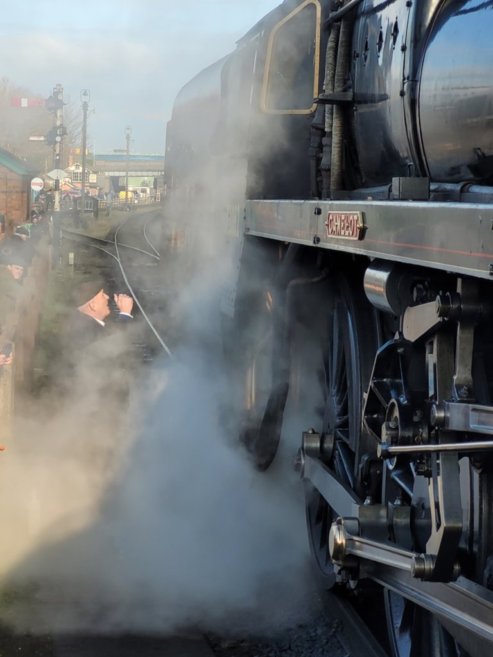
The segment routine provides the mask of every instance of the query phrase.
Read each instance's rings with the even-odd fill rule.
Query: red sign
[[[336,237],[346,239],[358,240],[362,238],[365,225],[364,227],[363,214],[360,212],[329,212],[326,223],[325,224],[328,237]]]
[[[44,106],[44,99],[37,97],[26,97],[12,96],[10,100],[12,108],[13,107],[27,108],[34,107],[40,107]]]
[[[44,187],[44,181],[40,178],[36,177],[31,180],[31,189],[36,192],[37,191],[41,191]]]

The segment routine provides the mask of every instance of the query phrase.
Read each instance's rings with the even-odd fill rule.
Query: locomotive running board
[[[475,203],[400,201],[351,201],[251,200],[246,202],[244,224],[244,234],[370,257],[435,268],[454,273],[470,275],[490,280],[493,273],[493,204]],[[330,222],[333,216],[340,217],[340,221]]]
[[[493,592],[463,577],[459,577],[454,583],[429,582],[417,578],[412,574],[417,557],[415,553],[397,548],[393,544],[380,542],[356,536],[345,530],[338,547],[338,539],[331,530],[332,549],[339,550],[341,559],[346,557],[359,559],[359,575],[373,580],[433,613],[453,634],[458,641],[472,654],[489,654],[493,646]],[[303,459],[302,472],[303,479],[308,480],[324,498],[338,516],[348,519],[347,528],[351,527],[351,520],[358,519],[360,515],[359,510],[364,507],[357,499],[354,492],[344,486],[320,460],[309,457],[305,454]],[[475,637],[472,651],[471,636]]]

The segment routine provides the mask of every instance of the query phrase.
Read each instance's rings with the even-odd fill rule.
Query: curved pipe
[[[325,107],[325,134],[323,140],[323,151],[321,164],[322,178],[322,198],[328,198],[330,193],[331,183],[331,163],[332,143],[333,121],[333,105],[328,103]],[[340,28],[340,23],[336,23],[331,27],[326,52],[326,65],[324,87],[325,94],[329,94],[333,92],[335,79],[337,54],[339,42]]]
[[[333,109],[332,141],[331,164],[331,172],[330,193],[331,197],[343,187],[343,151],[344,129],[344,108],[336,104]],[[351,44],[352,30],[352,22],[346,19],[341,22],[337,62],[334,84],[334,92],[344,92]]]
[[[332,23],[339,21],[349,12],[362,2],[362,0],[350,0],[347,5],[338,10],[331,14],[325,23],[325,26],[329,25]]]

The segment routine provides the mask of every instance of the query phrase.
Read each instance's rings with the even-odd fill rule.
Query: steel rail
[[[77,240],[85,240],[89,242],[100,242],[107,244],[111,244],[115,249],[116,255],[96,244],[92,243],[91,247],[103,252],[114,259],[118,264],[125,283],[135,302],[146,322],[162,348],[170,358],[174,358],[172,352],[156,330],[151,320],[145,311],[130,283],[123,265],[118,247],[121,246],[128,249],[137,251],[159,260],[159,256],[145,251],[129,245],[118,243],[117,238],[119,230],[128,222],[129,216],[117,226],[113,241],[103,239],[63,229],[63,233],[70,239]]]
[[[66,229],[62,229],[63,233],[67,235],[70,238],[76,240],[77,238],[114,245],[113,241],[100,238],[71,231]],[[154,253],[139,248],[132,245],[125,244],[123,243],[119,243],[119,246],[132,250],[136,251],[148,256],[160,260],[160,254],[154,248],[146,238],[146,242],[154,249]]]
[[[121,222],[115,231],[114,240],[114,245],[117,256],[117,260],[121,271],[122,276],[127,287],[134,299],[146,322],[161,346],[168,356],[172,359],[173,355],[171,351],[159,334],[142,306],[129,281],[122,263],[119,250],[118,238],[118,234],[121,228],[128,222],[128,218]]]
[[[149,239],[147,233],[147,229],[150,223],[156,220],[155,216],[154,218],[150,218],[144,225],[143,232],[144,238],[146,242],[149,246],[154,252],[158,258],[160,258],[160,254],[159,252],[154,246]]]

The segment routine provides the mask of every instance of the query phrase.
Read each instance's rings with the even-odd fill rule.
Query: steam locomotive
[[[493,639],[493,253],[493,0],[286,0],[244,35],[233,52],[200,73],[179,92],[168,127],[166,164],[170,212],[196,260],[215,257],[203,236],[213,234],[237,263],[228,277],[221,305],[225,337],[241,412],[240,435],[261,470],[269,468],[285,435],[287,410],[302,419],[297,465],[304,483],[308,532],[315,563],[330,587],[356,591],[372,580],[383,588],[382,621],[388,628],[390,652],[394,657],[490,654]]]

